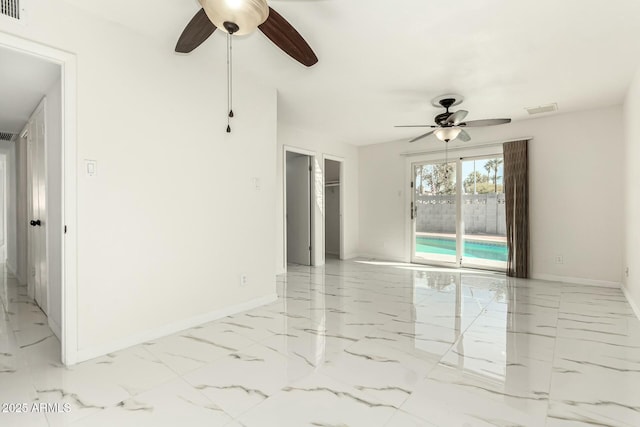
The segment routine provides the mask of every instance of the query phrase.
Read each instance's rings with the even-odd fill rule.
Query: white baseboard
[[[535,280],[541,280],[557,282],[562,282],[567,283],[610,288],[616,288],[618,289],[622,287],[622,283],[618,282],[598,280],[572,277],[568,276],[561,276],[545,274],[533,274],[531,278]]]
[[[10,273],[17,279],[19,284],[23,286],[26,282],[19,275],[16,268],[10,264],[8,260],[7,260],[5,265]]]
[[[7,268],[8,272],[10,272],[13,276],[17,278],[16,269],[17,271],[17,269],[13,267],[7,259],[5,262],[5,264]]]
[[[58,340],[62,341],[61,336],[61,328],[59,324],[49,316],[48,317],[48,322],[49,326],[55,335],[58,339]]]
[[[385,255],[369,253],[362,253],[355,257],[360,258],[364,258],[371,259],[383,262],[409,263],[409,261],[402,257],[394,257]]]
[[[627,300],[635,314],[638,319],[640,320],[640,308],[632,297],[626,286],[622,285],[621,288]]]
[[[83,349],[79,349],[77,353],[77,363],[89,360],[146,342],[150,341],[176,333],[197,326],[258,307],[268,304],[277,300],[277,294],[271,294],[263,297],[251,300],[247,302],[176,322],[166,326],[152,330],[142,332],[108,344]]]

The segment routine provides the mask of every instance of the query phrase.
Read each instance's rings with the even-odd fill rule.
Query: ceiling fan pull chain
[[[227,133],[231,133],[230,120],[233,116],[232,105],[232,79],[231,75],[232,71],[231,62],[232,64],[231,47],[231,34],[227,34],[227,84],[228,106],[228,111],[229,111],[227,120],[228,124],[226,130]]]
[[[229,55],[230,59],[229,64],[229,91],[230,95],[229,108],[229,117],[232,118],[234,117],[233,106],[233,57],[232,46],[233,34],[229,34]]]
[[[445,173],[444,179],[445,177],[445,182],[448,181],[449,175],[448,153],[448,141],[445,141],[445,168],[444,175]]]

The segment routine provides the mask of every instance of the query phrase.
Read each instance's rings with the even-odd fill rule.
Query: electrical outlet
[[[562,255],[556,255],[555,258],[555,264],[564,264],[564,260]]]
[[[240,286],[246,286],[248,283],[248,277],[245,275],[241,275],[240,278]]]

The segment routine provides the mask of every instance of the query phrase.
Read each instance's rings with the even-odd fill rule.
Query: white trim
[[[284,152],[292,152],[312,157],[316,157],[317,156],[317,152],[289,145],[283,145]]]
[[[17,279],[20,285],[22,285],[23,284],[20,278],[16,272],[18,270],[12,266],[8,260],[8,257],[5,264],[9,273]]]
[[[5,153],[0,153],[0,161],[3,165],[2,169],[3,177],[3,198],[2,203],[3,207],[1,215],[3,215],[3,222],[2,241],[1,245],[4,249],[4,263],[6,264],[8,259],[9,243],[8,234],[8,203],[10,196],[7,192],[9,189],[8,183],[9,175],[8,164],[11,159],[8,156],[9,152]],[[13,179],[11,183],[13,184]]]
[[[566,276],[562,276],[547,274],[533,274],[531,279],[538,280],[542,280],[554,282],[559,282],[591,286],[611,288],[619,288],[623,285],[620,282],[608,281],[574,277]]]
[[[362,253],[351,257],[348,259],[357,258],[361,258],[370,259],[383,262],[394,262],[410,264],[419,265],[424,265],[422,264],[416,264],[401,257],[395,257],[386,255],[370,253]]]
[[[92,359],[146,342],[154,340],[226,317],[272,303],[278,299],[277,294],[271,294],[266,296],[254,299],[247,302],[236,305],[175,322],[166,326],[146,331],[106,344],[77,350],[77,362],[80,362]]]
[[[69,230],[62,240],[62,289],[61,314],[62,318],[61,331],[61,353],[62,363],[68,366],[78,362],[77,288],[77,167],[77,59],[75,54],[44,45],[40,43],[0,32],[0,46],[44,59],[57,64],[61,66],[61,94],[63,106],[62,113],[62,150],[63,154],[62,163],[62,215],[63,221],[62,228],[67,225]]]
[[[361,257],[362,255],[359,253],[345,253],[344,256],[343,260],[350,260]]]
[[[61,337],[61,327],[51,316],[47,316],[48,320],[48,324],[52,331],[60,341]]]
[[[283,263],[282,267],[285,273],[287,270],[287,224],[286,220],[287,216],[287,152],[291,152],[308,156],[310,158],[310,162],[312,169],[312,176],[315,176],[315,165],[318,154],[313,151],[289,145],[283,145],[282,163],[283,205]],[[311,266],[317,266],[322,265],[323,258],[316,258],[318,249],[315,240],[315,230],[316,222],[315,205],[312,202],[311,212],[311,221],[310,225],[311,237],[311,243],[312,249],[310,255],[310,262]],[[312,190],[310,197],[313,202],[316,196],[315,191]],[[311,189],[315,190],[315,185],[311,185]],[[321,260],[318,263],[316,259]]]
[[[640,320],[640,308],[632,297],[629,291],[626,286],[622,285],[621,288],[625,297],[635,314],[638,319]]]
[[[49,249],[48,245],[50,233],[49,220],[49,199],[48,164],[48,136],[49,130],[47,121],[48,113],[47,109],[48,101],[45,95],[33,114],[34,116],[38,111],[42,110],[42,117],[44,130],[43,135],[43,143],[44,153],[38,153],[38,156],[43,155],[43,160],[37,159],[44,162],[43,177],[44,182],[45,214],[43,219],[45,223],[44,249],[46,276],[45,280],[46,304],[46,309],[45,314],[49,319],[51,311],[50,293],[50,276]],[[38,213],[40,213],[40,188],[38,191]],[[42,275],[40,275],[40,283],[43,280]],[[39,177],[39,185],[41,181]],[[40,165],[37,166],[39,170]],[[30,198],[33,199],[32,195]]]

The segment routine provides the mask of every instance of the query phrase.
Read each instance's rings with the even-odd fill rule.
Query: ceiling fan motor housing
[[[207,15],[213,24],[218,28],[229,33],[237,35],[244,35],[252,33],[260,25],[266,21],[269,15],[269,7],[266,0],[199,0]]]
[[[446,109],[450,108],[456,101],[456,99],[454,98],[444,98],[439,101],[440,105]]]
[[[438,114],[434,119],[435,123],[441,126],[447,126],[446,120],[454,113],[446,112],[444,113]]]
[[[442,107],[446,109],[445,113],[438,114],[434,119],[435,123],[441,126],[450,126],[446,123],[447,119],[454,113],[449,112],[449,108],[457,102],[456,98],[450,97],[452,98],[443,98],[438,100],[438,102]]]

